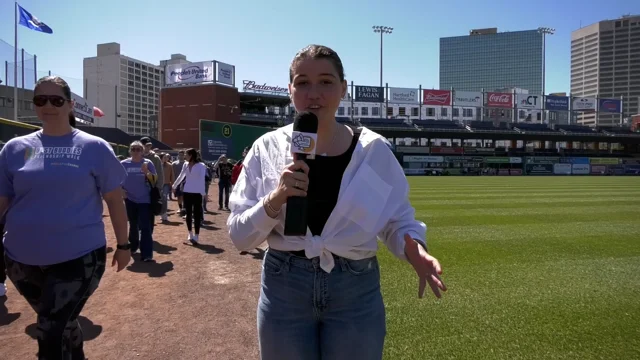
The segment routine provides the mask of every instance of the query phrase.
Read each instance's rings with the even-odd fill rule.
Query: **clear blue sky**
[[[471,28],[498,27],[499,31],[527,30],[543,26],[556,28],[556,34],[547,38],[547,92],[569,91],[570,61],[570,32],[581,27],[605,19],[612,19],[628,13],[640,13],[639,0],[577,1],[547,0],[532,1],[510,0],[488,0],[428,1],[335,0],[205,1],[185,0],[177,1],[112,0],[108,2],[69,0],[48,1],[40,0],[21,0],[19,4],[53,29],[54,35],[43,34],[18,26],[18,47],[38,56],[38,67],[69,78],[72,87],[81,85],[82,59],[96,55],[96,43],[120,42],[122,54],[155,64],[175,53],[183,53],[192,61],[216,59],[236,66],[236,81],[239,85],[243,79],[282,86],[288,83],[288,65],[295,52],[311,42],[333,47],[343,59],[348,80],[363,85],[377,85],[379,81],[379,38],[371,30],[372,24],[394,27],[393,34],[385,38],[384,57],[384,79],[390,86],[438,88],[439,37],[466,35]],[[0,39],[13,45],[14,29],[14,1],[2,0],[0,4]],[[10,54],[0,53],[3,62]],[[80,89],[71,89],[80,94]]]

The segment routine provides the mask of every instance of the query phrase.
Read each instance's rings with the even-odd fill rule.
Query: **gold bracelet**
[[[280,213],[281,209],[277,210],[277,211],[272,207],[269,199],[271,194],[270,192],[264,199],[264,204],[267,208],[267,209],[273,213],[277,216]]]

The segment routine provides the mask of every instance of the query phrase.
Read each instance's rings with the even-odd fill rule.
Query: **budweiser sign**
[[[451,105],[451,91],[445,90],[423,90],[423,103],[426,105],[436,105],[447,106]]]
[[[270,93],[283,94],[288,94],[288,89],[283,87],[275,86],[271,86],[266,84],[258,84],[254,81],[247,80],[243,80],[243,91],[258,92]]]
[[[513,108],[513,94],[505,93],[498,93],[489,92],[487,95],[487,106],[490,107]]]

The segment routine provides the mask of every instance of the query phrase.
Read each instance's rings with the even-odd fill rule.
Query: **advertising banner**
[[[426,156],[410,155],[406,155],[404,156],[403,157],[403,162],[409,162],[430,163],[440,163],[444,162],[444,157],[440,156]]]
[[[483,96],[482,92],[460,91],[454,91],[454,103],[453,101],[454,106],[471,107],[483,107]]]
[[[93,124],[94,122],[94,114],[93,105],[89,104],[84,98],[72,92],[71,94],[71,98],[74,102],[74,107],[73,111],[75,115],[75,117],[79,119],[87,122]]]
[[[527,174],[532,175],[551,175],[553,174],[554,166],[553,164],[527,164],[526,166],[526,170]]]
[[[560,158],[558,157],[527,157],[525,161],[529,164],[552,164],[560,162]]]
[[[523,174],[523,173],[522,169],[509,169],[510,175],[513,176],[519,176]]]
[[[561,163],[578,164],[589,164],[590,162],[588,157],[564,157],[559,159]]]
[[[557,175],[571,175],[572,170],[572,166],[571,164],[563,163],[555,163],[557,164],[553,164],[553,173]]]
[[[606,165],[591,165],[590,174],[595,175],[603,175],[607,173],[607,169],[608,170]]]
[[[625,165],[625,169],[624,173],[627,175],[640,175],[640,165]]]
[[[289,92],[287,87],[282,87],[278,86],[268,85],[265,83],[261,85],[252,80],[243,80],[243,91],[247,92],[258,93],[264,93],[276,95],[287,96]]]
[[[464,148],[460,147],[431,147],[431,153],[446,154],[463,154],[463,152]]]
[[[620,162],[618,158],[589,158],[590,162],[590,164],[594,164],[611,165],[616,165],[620,163]]]
[[[480,163],[484,161],[484,157],[474,156],[446,156],[445,159],[446,162],[457,163]]]
[[[543,104],[542,100],[542,96],[538,95],[524,94],[516,94],[516,104],[519,109],[530,109],[541,110]]]
[[[430,152],[430,148],[428,147],[407,146],[397,146],[396,148],[396,152],[403,153],[424,153],[428,154]]]
[[[487,95],[487,107],[512,108],[513,106],[513,94],[508,93],[504,93],[488,92]]]
[[[587,162],[587,164],[578,163],[574,163],[570,166],[572,166],[572,174],[579,175],[586,175],[590,173],[590,166]]]
[[[450,106],[452,102],[451,95],[451,91],[447,90],[423,90],[423,104],[427,105],[431,105]]]
[[[418,93],[418,89],[406,88],[401,88],[389,87],[389,93],[388,97],[389,103],[415,103],[415,104],[419,103]]]
[[[178,64],[166,65],[165,72],[166,85],[185,84],[193,84],[207,82],[214,82],[214,61],[206,61],[204,62],[197,62],[182,64]]]
[[[601,98],[600,100],[599,98],[598,110],[599,112],[616,113],[621,113],[622,111],[622,101],[619,99],[609,99]]]
[[[485,163],[490,164],[497,164],[499,163],[506,164],[510,163],[510,158],[508,157],[486,157],[484,161]]]
[[[569,111],[569,97],[565,96],[545,96],[545,109],[553,111]]]
[[[271,130],[265,127],[252,126],[219,122],[207,120],[200,120],[200,147],[203,160],[212,161],[217,160],[220,155],[225,154],[230,158],[236,160],[241,159],[243,149],[253,144],[258,138]]]
[[[232,65],[216,61],[217,71],[217,75],[216,82],[226,84],[231,86],[235,86],[235,67]]]
[[[572,110],[575,111],[595,111],[596,109],[597,102],[595,97],[575,97],[573,100],[572,106]]]
[[[355,86],[355,95],[354,100],[358,102],[384,103],[384,97],[384,88],[375,86]]]

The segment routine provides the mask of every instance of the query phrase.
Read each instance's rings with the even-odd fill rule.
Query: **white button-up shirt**
[[[207,168],[205,164],[201,162],[195,163],[192,168],[189,168],[189,162],[185,161],[182,168],[181,172],[174,182],[172,188],[177,189],[181,182],[186,179],[184,187],[182,191],[186,193],[194,193],[204,195],[206,194],[205,183],[205,179]]]
[[[284,251],[304,251],[307,258],[320,257],[320,267],[329,273],[335,265],[332,254],[350,259],[357,260],[375,256],[377,249],[377,238],[381,239],[393,254],[406,261],[404,235],[408,233],[413,238],[426,246],[426,224],[415,219],[415,211],[408,201],[409,187],[403,170],[389,147],[388,141],[380,135],[364,127],[350,162],[343,175],[337,203],[320,236],[313,236],[308,228],[306,236],[284,236],[286,204],[276,218],[269,217],[261,200],[277,187],[284,167],[294,161],[290,150],[292,124],[268,133],[257,139],[243,161],[243,169],[230,197],[231,213],[227,221],[230,237],[235,246],[242,251],[250,250],[258,246],[266,240],[271,248]]]

